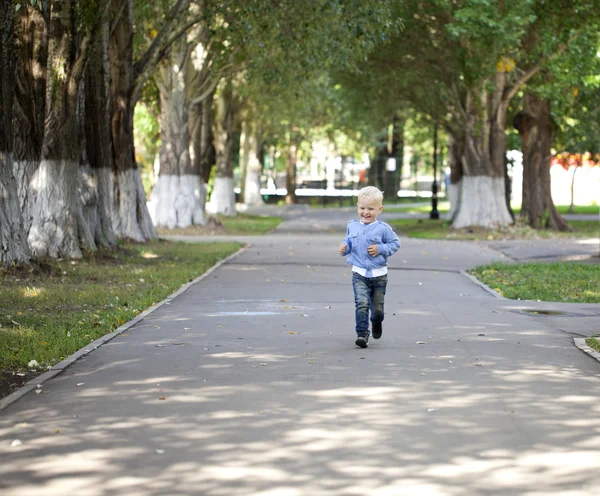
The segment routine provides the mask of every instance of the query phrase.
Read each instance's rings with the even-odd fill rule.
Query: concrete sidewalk
[[[573,346],[572,337],[600,331],[599,305],[517,302],[496,297],[463,273],[466,268],[508,258],[484,244],[403,239],[400,251],[391,260],[383,338],[360,350],[354,345],[352,293],[349,268],[336,252],[341,224],[322,229],[317,217],[300,232],[293,216],[271,235],[248,239],[252,246],[127,331],[43,385],[41,394],[29,394],[0,413],[0,494],[5,495],[204,495],[208,496],[393,495],[477,496],[482,495],[561,495],[594,496],[600,493],[600,455],[599,408],[600,364]],[[526,311],[548,308],[564,314],[546,317]]]

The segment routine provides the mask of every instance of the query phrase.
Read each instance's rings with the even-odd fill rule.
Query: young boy
[[[353,220],[348,223],[346,236],[343,242],[338,247],[339,254],[343,256],[349,255],[347,262],[352,265],[353,276],[352,280],[355,302],[356,339],[355,344],[362,348],[367,348],[369,337],[369,310],[372,326],[372,334],[374,339],[379,339],[382,334],[382,322],[384,318],[384,299],[387,283],[387,258],[395,253],[400,248],[400,242],[397,236],[389,225],[381,221],[377,221],[377,217],[382,211],[383,193],[375,187],[369,186],[359,190],[357,208],[359,220]]]

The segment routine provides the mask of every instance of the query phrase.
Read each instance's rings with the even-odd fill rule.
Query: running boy
[[[349,255],[347,262],[352,265],[353,276],[352,280],[355,302],[356,339],[355,344],[362,348],[367,348],[369,337],[369,310],[372,326],[372,334],[374,339],[379,339],[382,334],[382,322],[384,318],[384,299],[387,283],[387,258],[395,253],[400,248],[400,242],[397,236],[389,225],[381,221],[377,221],[377,217],[382,211],[383,193],[375,187],[369,186],[359,190],[357,208],[359,220],[353,220],[348,223],[346,236],[343,242],[338,247],[339,254],[343,256]]]

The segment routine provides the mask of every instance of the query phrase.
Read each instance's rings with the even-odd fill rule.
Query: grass
[[[600,265],[594,265],[560,262],[562,263],[548,263],[506,264],[496,263],[479,267],[469,272],[481,281],[504,296],[511,299],[552,301],[557,302],[600,303]]]
[[[448,221],[444,220],[416,219],[397,219],[387,221],[398,233],[414,238],[468,240],[496,240],[519,239],[541,239],[564,238],[592,238],[600,236],[600,223],[594,220],[586,221],[570,221],[569,225],[574,229],[570,232],[557,232],[549,230],[535,230],[518,223],[512,226],[496,230],[492,230],[480,228],[453,229]]]
[[[52,365],[105,334],[109,333],[198,276],[216,263],[240,248],[238,243],[210,243],[194,244],[160,241],[146,244],[123,244],[113,252],[97,252],[77,261],[64,260],[52,261],[26,268],[0,269],[0,370],[5,378],[7,374],[27,370],[30,360],[36,360],[42,368]]]
[[[600,352],[600,342],[597,338],[593,337],[588,337],[590,338],[586,338],[586,344],[591,348],[599,352]]]
[[[238,214],[234,217],[220,215],[210,221],[204,226],[197,225],[186,228],[176,228],[172,229],[162,228],[158,228],[157,231],[161,236],[174,235],[261,235],[274,229],[283,221],[283,217],[265,216],[260,216],[244,214]]]

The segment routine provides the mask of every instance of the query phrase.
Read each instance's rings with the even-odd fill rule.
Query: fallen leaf
[[[298,334],[296,333],[298,332],[290,331],[289,330],[289,334],[294,335]]]
[[[55,431],[53,431],[57,434],[60,434],[61,433],[60,429],[55,429]]]
[[[425,343],[427,342],[419,341],[417,342],[416,343],[416,344],[421,345],[427,344]]]
[[[160,399],[158,400],[162,400],[161,401],[166,399],[166,398],[162,396],[158,398]]]
[[[269,282],[270,282],[270,279],[267,279],[264,281]]]
[[[39,366],[39,364],[36,360],[32,360],[28,363],[28,367],[31,368]]]
[[[266,363],[262,363],[259,365],[264,366],[268,366],[268,364]]]
[[[79,382],[81,383],[77,383],[77,387],[79,387],[85,384],[84,382]]]
[[[308,317],[308,315],[306,314],[301,314],[301,317]]]
[[[20,440],[16,439],[17,440],[13,440],[11,444],[11,447],[15,447],[22,446],[22,442]]]
[[[280,302],[287,302],[287,300],[285,299],[281,299]]]

